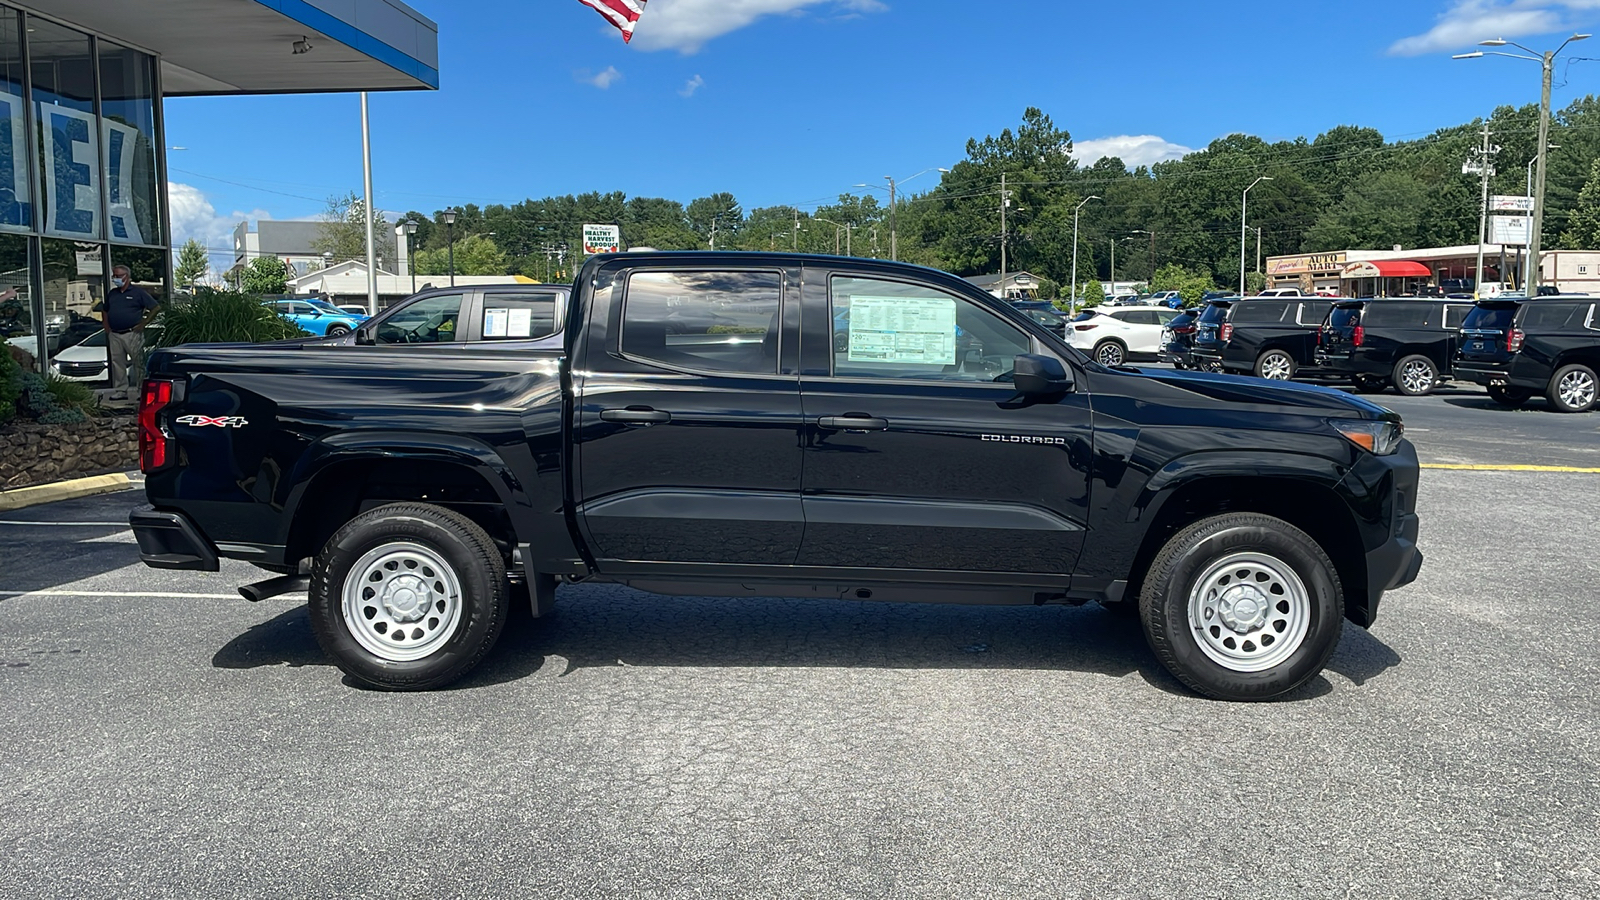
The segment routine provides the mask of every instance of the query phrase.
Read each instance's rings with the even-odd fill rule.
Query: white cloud
[[[704,79],[697,74],[687,81],[684,86],[679,92],[680,96],[686,97],[691,97],[698,89],[704,85]]]
[[[614,67],[608,65],[606,69],[596,74],[592,74],[587,70],[582,70],[575,74],[578,80],[592,85],[602,90],[608,89],[613,83],[622,79],[622,73]]]
[[[1388,50],[1391,55],[1412,56],[1463,49],[1492,38],[1511,38],[1562,31],[1582,20],[1592,20],[1594,11],[1600,10],[1599,0],[1456,0],[1453,5],[1439,16],[1435,25],[1426,32],[1396,41]]]
[[[1082,165],[1091,165],[1104,157],[1116,157],[1130,167],[1145,166],[1163,161],[1177,159],[1195,150],[1169,141],[1154,135],[1120,135],[1074,142],[1074,156]]]
[[[696,53],[711,39],[745,27],[766,16],[779,15],[803,15],[814,8],[834,18],[852,18],[863,14],[887,11],[888,7],[880,0],[652,0],[637,24],[632,45],[645,50],[676,50],[685,55]]]
[[[190,239],[196,239],[207,248],[213,274],[231,267],[236,256],[233,246],[233,232],[239,221],[272,219],[271,212],[257,208],[248,212],[234,211],[227,215],[218,215],[213,205],[201,190],[187,184],[168,182],[169,209],[174,247],[178,248]]]

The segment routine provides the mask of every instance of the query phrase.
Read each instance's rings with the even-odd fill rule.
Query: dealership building
[[[1268,257],[1265,274],[1268,288],[1294,287],[1347,297],[1394,297],[1419,295],[1425,287],[1467,291],[1473,290],[1480,251],[1479,244],[1452,247],[1376,250],[1344,250]],[[1600,252],[1572,250],[1546,250],[1540,254],[1540,284],[1555,286],[1566,292],[1600,292]],[[1523,247],[1487,243],[1481,249],[1486,290],[1520,286],[1526,263]]]
[[[163,107],[165,97],[434,89],[438,88],[437,25],[395,0],[39,0],[32,2],[0,2],[0,339],[32,355],[36,369],[75,331],[98,326],[89,309],[105,295],[112,266],[127,265],[136,281],[159,298],[172,291],[172,262]]]

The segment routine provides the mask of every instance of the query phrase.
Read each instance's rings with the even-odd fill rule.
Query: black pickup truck
[[[142,393],[140,428],[148,504],[130,517],[147,565],[217,572],[219,557],[249,561],[281,575],[240,590],[253,599],[304,588],[318,643],[356,682],[383,689],[437,688],[467,673],[497,640],[513,601],[548,614],[558,584],[611,581],[658,593],[1012,604],[1101,604],[1138,611],[1156,658],[1188,686],[1208,696],[1249,701],[1284,694],[1318,674],[1339,641],[1343,619],[1369,627],[1383,593],[1417,577],[1417,460],[1396,413],[1335,390],[1222,375],[1101,367],[1016,311],[945,272],[871,260],[783,254],[670,252],[594,256],[540,313],[487,293],[437,291],[406,301],[343,337],[253,345],[190,345],[155,352]]]

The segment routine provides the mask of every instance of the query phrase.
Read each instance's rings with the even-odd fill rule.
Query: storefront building
[[[92,308],[105,295],[113,266],[127,265],[134,281],[160,300],[170,295],[172,284],[171,232],[168,212],[163,99],[170,96],[437,88],[437,26],[396,0],[192,0],[181,5],[154,0],[40,0],[30,3],[0,2],[0,340],[27,353],[39,371],[52,355],[102,327]]]
[[[1485,243],[1482,248],[1483,286],[1477,285],[1478,244],[1447,247],[1379,250],[1353,250],[1269,257],[1266,270],[1268,287],[1300,287],[1306,291],[1350,297],[1393,297],[1479,292],[1487,295],[1520,288],[1526,261],[1520,246]],[[1600,252],[1577,250],[1546,250],[1540,255],[1541,285],[1553,285],[1566,292],[1600,293]]]

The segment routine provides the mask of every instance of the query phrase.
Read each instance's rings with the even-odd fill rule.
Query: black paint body
[[[1455,363],[1455,378],[1485,385],[1507,385],[1544,394],[1554,373],[1565,365],[1580,363],[1600,370],[1600,303],[1590,297],[1546,297],[1530,301],[1486,300],[1476,304],[1483,312],[1470,316],[1460,334]],[[1514,352],[1507,349],[1507,332],[1512,329],[1523,332],[1522,346]]]
[[[502,541],[515,573],[618,581],[664,592],[1028,603],[1123,599],[1165,537],[1198,516],[1231,509],[1272,510],[1339,544],[1348,616],[1363,627],[1372,621],[1381,593],[1416,577],[1418,463],[1409,442],[1382,458],[1360,449],[1330,424],[1333,419],[1396,420],[1395,414],[1362,399],[1322,388],[1213,374],[1102,368],[1004,304],[944,272],[872,260],[783,254],[675,252],[594,256],[579,273],[560,335],[537,341],[391,347],[362,344],[362,335],[264,345],[194,345],[159,351],[151,358],[150,377],[177,381],[180,399],[159,414],[178,449],[176,463],[146,477],[150,508],[135,519],[149,565],[215,570],[218,555],[292,569],[353,512],[396,499],[430,501],[466,511]],[[969,298],[1025,331],[1033,353],[1060,360],[1073,383],[1065,394],[1022,397],[1006,380],[950,382],[835,377],[829,283],[833,274],[900,282]],[[617,337],[630,272],[704,269],[774,272],[783,284],[774,374],[728,376],[644,363],[622,352]],[[185,414],[245,417],[238,428],[178,426]]]
[[[1321,329],[1317,349],[1318,363],[1331,374],[1390,378],[1399,360],[1414,355],[1426,356],[1442,376],[1450,376],[1455,359],[1459,329],[1472,304],[1458,301],[1419,299],[1369,299],[1338,301],[1328,312]],[[1354,342],[1355,329],[1362,328],[1362,340],[1358,347]]]
[[[1316,358],[1316,334],[1332,301],[1315,297],[1299,298],[1251,298],[1209,301],[1209,305],[1225,310],[1225,321],[1233,327],[1230,338],[1224,342],[1215,312],[1210,317],[1202,314],[1191,352],[1192,363],[1199,366],[1217,362],[1227,371],[1254,372],[1259,357],[1271,350],[1282,350],[1294,360],[1296,375],[1323,375]]]

